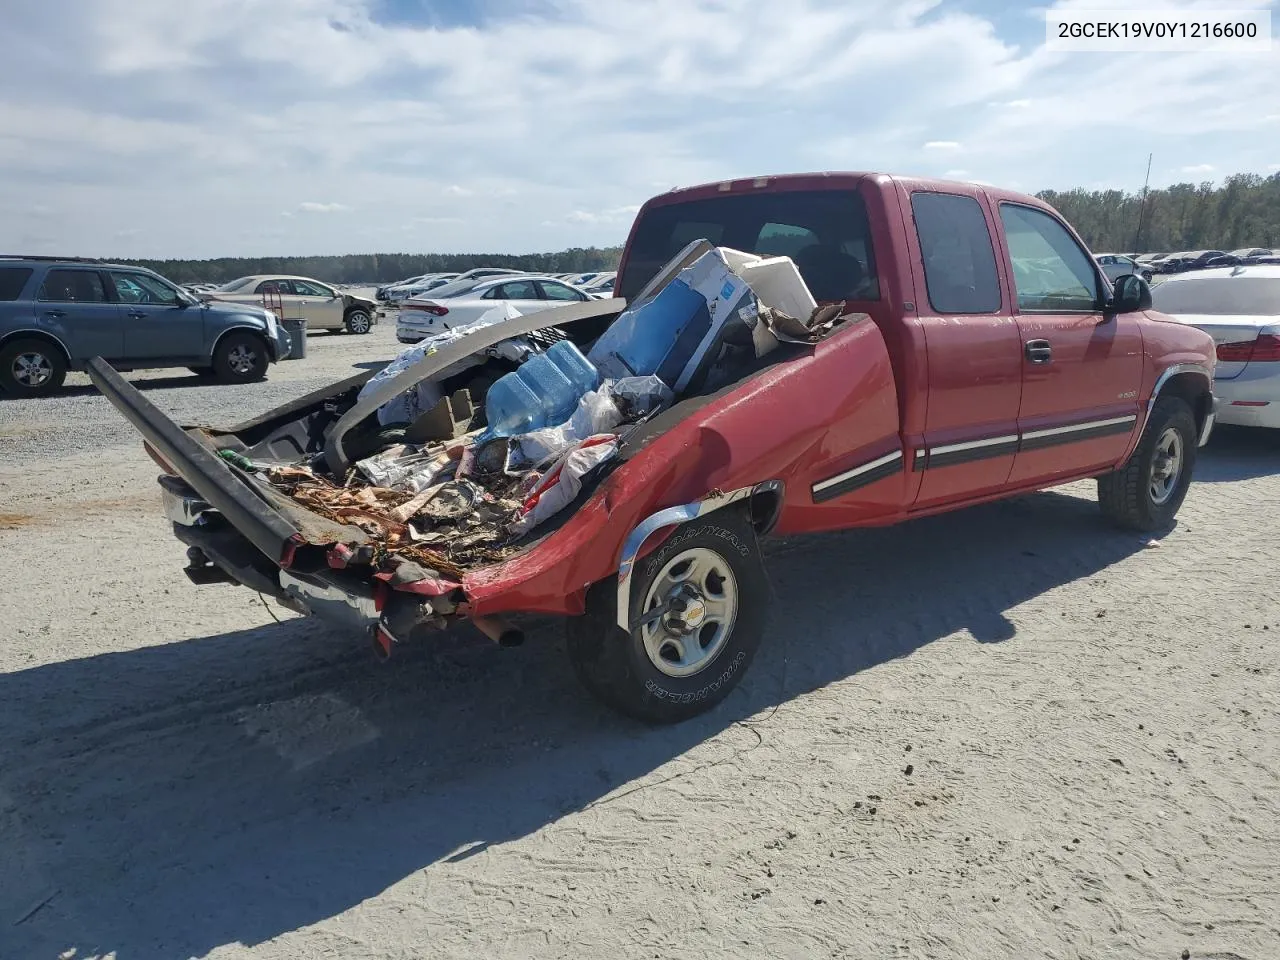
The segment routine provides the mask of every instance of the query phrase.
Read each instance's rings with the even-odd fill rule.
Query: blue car
[[[263,379],[270,364],[289,357],[290,338],[273,313],[259,306],[206,300],[143,268],[75,258],[0,256],[0,392],[27,397],[52,393],[60,388],[68,371],[84,369],[86,360],[99,355],[120,371],[183,366],[200,375],[228,383],[244,383]]]

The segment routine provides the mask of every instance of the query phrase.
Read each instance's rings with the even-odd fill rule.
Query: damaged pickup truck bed
[[[648,722],[674,722],[696,714],[722,700],[743,676],[763,636],[768,594],[758,538],[890,523],[1094,476],[1104,514],[1120,524],[1150,531],[1173,521],[1213,421],[1213,345],[1208,336],[1151,312],[1149,289],[1136,275],[1108,284],[1081,241],[1050,207],[1033,198],[982,186],[852,173],[755,178],[675,191],[650,200],[640,211],[623,254],[616,299],[573,305],[481,329],[451,341],[372,390],[364,373],[228,430],[175,425],[100,358],[88,362],[92,380],[140,431],[158,465],[166,511],[188,552],[192,581],[242,583],[296,610],[349,624],[373,639],[383,656],[424,629],[466,618],[503,645],[522,640],[506,614],[537,613],[568,616],[570,657],[585,686],[609,705]],[[464,564],[407,540],[396,548],[336,510],[309,509],[287,482],[291,463],[318,464],[321,488],[339,491],[357,461],[376,448],[379,408],[446,369],[514,337],[552,328],[585,349],[628,305],[645,302],[688,262],[695,237],[737,252],[789,255],[818,303],[837,305],[821,328],[676,396],[666,408],[616,428],[617,455],[585,476],[577,499],[550,521]]]

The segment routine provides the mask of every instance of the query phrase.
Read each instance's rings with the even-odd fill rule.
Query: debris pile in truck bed
[[[745,254],[700,242],[685,249],[607,330],[584,357],[573,344],[523,337],[500,343],[487,354],[520,365],[489,388],[482,407],[474,405],[467,389],[444,397],[438,385],[445,373],[462,371],[482,360],[465,360],[422,382],[378,410],[379,432],[344,478],[324,475],[319,457],[291,466],[252,466],[262,478],[306,508],[333,521],[359,527],[374,545],[334,549],[361,552],[346,559],[388,570],[398,557],[457,578],[470,568],[511,557],[521,539],[575,500],[591,474],[617,456],[619,430],[667,408],[676,397],[715,390],[782,343],[816,343],[842,318],[839,306],[818,308],[791,260]],[[406,351],[362,389],[368,392],[430,355],[439,344],[429,341]],[[440,334],[440,344],[510,318],[511,311],[496,310],[470,325]]]

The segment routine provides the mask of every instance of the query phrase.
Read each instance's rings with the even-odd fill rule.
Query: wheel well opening
[[[33,340],[48,344],[57,350],[65,363],[69,365],[71,361],[67,350],[56,338],[39,332],[31,331],[18,331],[0,339],[0,349],[3,349],[12,343],[24,340]]]
[[[748,517],[757,534],[762,536],[768,534],[776,524],[782,508],[784,491],[781,482],[772,481],[761,485],[752,493],[748,503]]]
[[[1200,374],[1188,372],[1175,375],[1161,389],[1160,396],[1173,396],[1184,400],[1191,408],[1196,418],[1197,428],[1202,430],[1210,412],[1212,400],[1212,390],[1207,380]]]

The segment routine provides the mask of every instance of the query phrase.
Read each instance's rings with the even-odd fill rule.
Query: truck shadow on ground
[[[1280,430],[1224,425],[1215,428],[1208,445],[1200,450],[1194,476],[1196,482],[1233,482],[1280,474]]]
[[[66,950],[144,960],[204,954],[224,944],[255,944],[337,915],[386,890],[410,903],[431,897],[420,871],[437,862],[461,863],[587,808],[755,742],[738,721],[959,632],[985,643],[1014,639],[1008,610],[1055,587],[1096,574],[1144,547],[1149,538],[1108,529],[1091,499],[1046,493],[898,526],[771,544],[769,566],[777,594],[765,645],[741,688],[714,712],[675,728],[644,729],[597,706],[576,686],[555,627],[539,625],[524,648],[505,652],[474,641],[462,631],[379,664],[349,639],[300,621],[42,666],[0,677],[0,720],[6,733],[0,765],[0,847],[7,855],[0,900],[0,955],[50,958]]]

